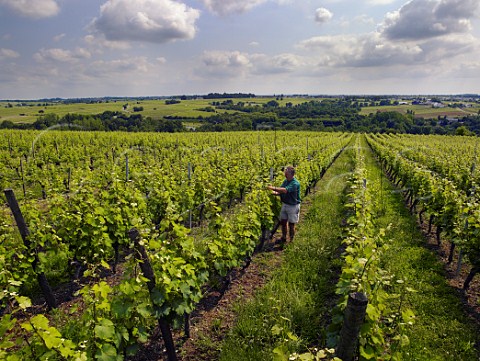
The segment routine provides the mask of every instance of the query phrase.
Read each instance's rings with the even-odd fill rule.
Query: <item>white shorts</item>
[[[298,223],[299,219],[300,208],[300,204],[293,205],[285,204],[287,203],[282,203],[282,205],[280,215],[280,219],[283,220],[288,220],[289,223]]]

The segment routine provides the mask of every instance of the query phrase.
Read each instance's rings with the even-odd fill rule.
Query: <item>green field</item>
[[[32,123],[40,116],[47,114],[55,114],[61,117],[69,113],[84,114],[97,114],[106,111],[122,111],[123,102],[108,102],[88,104],[87,103],[65,104],[49,102],[47,103],[42,102],[27,101],[25,102],[0,102],[0,121],[8,120],[17,123]],[[9,106],[10,103],[12,107]]]
[[[47,114],[54,114],[61,118],[67,114],[95,115],[108,111],[122,112],[127,115],[137,114],[157,120],[170,117],[176,117],[186,119],[185,125],[195,127],[195,119],[200,117],[207,118],[215,114],[233,113],[237,110],[227,110],[218,108],[212,103],[221,103],[229,99],[235,104],[241,102],[248,106],[262,105],[275,99],[282,108],[288,103],[295,105],[311,101],[311,100],[322,101],[322,98],[300,97],[271,97],[202,99],[202,98],[182,100],[176,104],[166,104],[166,98],[158,99],[135,99],[137,98],[95,100],[90,102],[87,98],[85,102],[71,103],[60,101],[0,101],[0,124],[4,121],[10,121],[14,123],[23,124],[33,123],[40,117]],[[414,116],[418,118],[434,119],[442,117],[460,118],[469,115],[477,115],[480,111],[480,103],[468,103],[469,107],[455,108],[451,107],[435,108],[430,105],[414,105],[410,104],[382,106],[378,105],[374,106],[362,107],[359,114],[366,116],[380,112],[394,111],[404,114],[413,112]],[[208,112],[205,108],[210,108]]]
[[[206,117],[210,116],[215,113],[205,111],[201,109],[211,106],[211,102],[221,102],[227,99],[205,99],[183,100],[180,103],[167,105],[165,99],[157,100],[143,100],[127,99],[125,100],[107,101],[92,103],[82,103],[66,104],[59,102],[52,102],[28,101],[16,102],[0,101],[0,122],[7,120],[16,123],[32,123],[40,116],[53,113],[61,117],[67,114],[99,114],[105,111],[117,111],[129,114],[134,112],[134,107],[143,107],[143,111],[137,112],[143,116],[158,119],[169,116],[189,117],[194,118],[201,116]],[[233,98],[233,103],[242,102],[252,105],[261,105],[277,98],[274,97],[258,97],[254,98]],[[309,100],[306,98],[297,97],[293,98],[285,97],[276,101],[283,107],[288,101],[295,105]],[[228,112],[232,113],[234,111],[220,110],[216,111],[220,113]],[[128,107],[124,108],[128,103]]]

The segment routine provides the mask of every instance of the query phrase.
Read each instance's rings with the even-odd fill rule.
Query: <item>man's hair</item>
[[[291,175],[295,175],[295,168],[292,166],[288,166],[285,168]]]

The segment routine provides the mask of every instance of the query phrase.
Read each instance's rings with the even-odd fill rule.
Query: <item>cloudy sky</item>
[[[0,0],[0,99],[34,99],[48,97],[145,96],[195,94],[205,94],[209,92],[251,92],[259,94],[435,94],[480,93],[480,0],[159,0]]]

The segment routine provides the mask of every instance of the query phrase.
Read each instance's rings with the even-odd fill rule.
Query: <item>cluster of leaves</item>
[[[29,252],[36,252],[40,260],[37,268],[37,272],[44,272],[55,278],[64,279],[71,271],[71,265],[75,264],[84,269],[89,268],[92,272],[97,268],[110,268],[108,262],[112,261],[114,246],[130,247],[127,235],[128,230],[142,223],[147,217],[145,201],[141,195],[131,184],[117,181],[112,183],[108,189],[100,190],[94,193],[88,188],[81,188],[74,194],[68,197],[60,194],[51,197],[48,202],[42,202],[42,208],[38,208],[38,202],[31,200],[23,204],[22,211],[30,230],[29,240],[31,244]]]
[[[246,197],[245,201],[233,218],[228,219],[218,213],[214,218],[210,224],[210,235],[206,237],[207,261],[212,264],[215,272],[224,277],[229,270],[240,265],[245,259],[251,256],[262,234],[262,230],[271,229],[273,224],[274,216],[273,209],[275,202],[262,188],[262,184],[259,183]]]
[[[116,286],[110,286],[103,281],[83,287],[78,293],[82,297],[84,309],[79,318],[74,317],[69,320],[65,328],[65,334],[70,337],[84,349],[89,359],[106,360],[122,360],[127,356],[135,354],[141,344],[146,342],[155,324],[152,318],[153,311],[148,295],[148,291],[145,285],[145,280],[139,275],[130,279],[126,279]],[[73,316],[77,311],[77,305],[69,311]]]
[[[25,319],[23,315],[31,305],[31,300],[25,296],[20,296],[15,292],[8,292],[4,290],[2,293],[2,299],[7,305],[9,312],[2,315],[0,319],[0,360],[5,361],[38,360],[49,360],[87,361],[87,354],[83,351],[81,346],[73,341],[62,336],[58,329],[50,325],[50,321],[43,315],[37,315],[29,317]],[[15,315],[22,315],[22,322],[18,321]]]
[[[18,237],[12,239],[9,230],[7,210],[2,210],[2,215],[0,218],[0,285],[2,285],[2,293],[0,293],[0,309],[5,309],[8,305],[10,299],[10,295],[14,295],[19,294],[21,286],[33,273],[31,263],[33,260],[33,255],[28,254],[24,245]]]
[[[110,286],[104,281],[84,286],[78,293],[83,301],[73,306],[67,314],[53,314],[49,318],[60,318],[60,323],[66,323],[61,329],[51,325],[52,321],[43,315],[30,316],[28,312],[31,303],[28,298],[12,293],[8,294],[9,312],[2,316],[0,323],[0,360],[10,361],[25,360],[66,360],[79,361],[94,360],[112,361],[123,360],[126,356],[136,354],[141,343],[146,343],[154,325],[153,310],[145,284],[146,280],[140,275],[136,277],[126,279],[116,286]],[[16,313],[20,315],[23,321],[19,322],[15,317]]]

